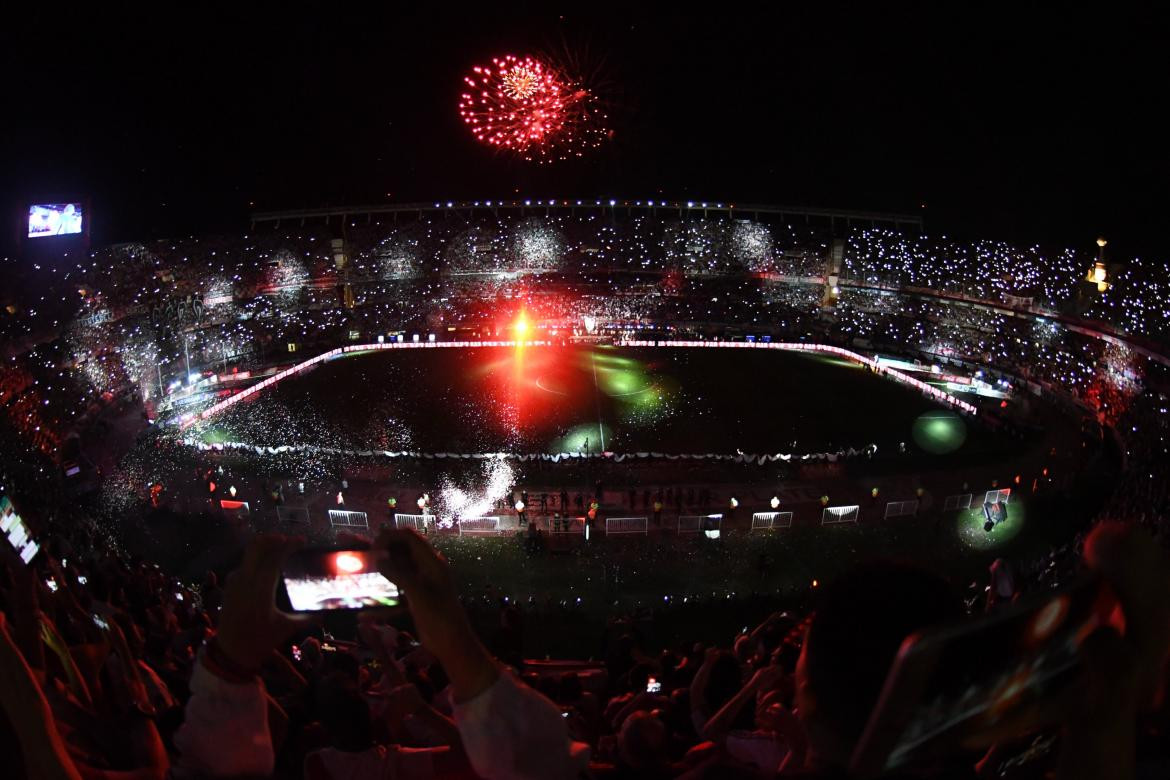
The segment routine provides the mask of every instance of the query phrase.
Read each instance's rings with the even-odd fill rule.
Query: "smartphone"
[[[94,622],[97,627],[103,630],[109,630],[109,623],[97,614],[95,612],[92,616]]]
[[[86,576],[80,574],[77,578],[78,582],[83,585],[86,585],[88,581]]]
[[[178,601],[183,601],[184,599],[183,594],[180,592],[176,592],[175,597]]]
[[[298,645],[293,645],[291,649],[292,656],[295,661],[300,662],[302,659],[302,653]]]
[[[384,552],[365,549],[307,549],[293,554],[286,563],[282,575],[282,582],[289,608],[295,612],[314,612],[399,606],[403,602],[399,588],[379,571],[378,564]]]
[[[1077,674],[1078,651],[1085,638],[1095,630],[1109,624],[1117,608],[1116,598],[1101,579],[1086,576],[1067,588],[1038,595],[980,617],[912,634],[904,641],[890,669],[881,694],[852,757],[851,773],[867,778],[952,754],[956,750],[983,750],[998,739],[1005,723],[1020,728],[1040,728],[1056,722],[1061,717],[1060,698]]]
[[[660,693],[663,685],[653,677],[649,677],[647,682],[646,689],[646,693]]]
[[[46,578],[44,582],[50,591],[54,593],[58,591],[58,585],[54,578],[50,577]]]

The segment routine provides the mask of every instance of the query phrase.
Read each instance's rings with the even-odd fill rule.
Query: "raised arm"
[[[175,776],[220,777],[247,775],[266,776],[272,772],[275,760],[268,718],[269,702],[258,672],[276,647],[306,621],[275,609],[275,591],[283,559],[299,545],[299,540],[273,535],[255,537],[246,550],[243,563],[227,580],[217,633],[200,652],[191,681],[191,697],[186,707],[184,724],[175,735],[175,744],[181,753]]]
[[[526,780],[530,778],[575,778],[583,764],[574,754],[560,710],[549,700],[521,683],[512,674],[501,669],[475,634],[458,600],[447,563],[414,531],[383,530],[376,545],[387,552],[383,569],[389,578],[402,585],[421,643],[438,658],[450,680],[455,706],[455,721],[474,771],[487,780]]]
[[[732,725],[742,709],[749,703],[753,703],[758,692],[768,690],[776,685],[783,676],[783,670],[775,666],[769,666],[756,671],[750,679],[735,696],[726,702],[720,710],[708,719],[701,732],[702,738],[713,741],[721,741],[731,729]]]
[[[54,780],[81,780],[81,775],[69,756],[65,745],[56,727],[49,705],[36,681],[34,674],[10,635],[4,613],[0,611],[0,703],[20,742],[30,776]]]

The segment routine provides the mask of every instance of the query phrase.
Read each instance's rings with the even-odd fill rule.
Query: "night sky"
[[[924,6],[813,13],[792,2],[765,11],[733,3],[724,14],[678,15],[628,2],[581,12],[549,2],[522,13],[512,4],[481,4],[470,14],[449,5],[428,13],[397,10],[413,4],[385,3],[381,12],[324,6],[308,9],[188,11],[165,19],[159,9],[77,14],[60,7],[23,19],[6,11],[3,46],[6,114],[0,136],[0,194],[14,218],[27,201],[80,195],[93,201],[95,243],[246,228],[248,210],[329,205],[512,197],[694,198],[925,213],[929,233],[1089,248],[1100,232],[1111,238],[1111,251],[1165,257],[1162,233],[1170,166],[1167,154],[1167,25],[1161,20],[1120,12],[1038,11],[1023,15],[1013,5],[966,5],[969,15],[940,15]],[[497,154],[473,141],[456,111],[464,71],[496,54],[566,51],[586,67],[610,103],[614,141],[584,160],[542,168]]]

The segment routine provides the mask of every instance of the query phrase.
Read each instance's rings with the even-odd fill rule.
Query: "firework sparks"
[[[493,60],[490,66],[476,66],[464,80],[466,88],[460,99],[459,108],[461,116],[477,140],[498,149],[513,152],[530,161],[547,162],[582,156],[586,149],[597,146],[608,132],[604,126],[606,117],[595,105],[593,94],[549,64],[533,58],[507,55]]]
[[[517,100],[521,100],[529,98],[541,87],[542,77],[538,63],[531,65],[526,61],[504,71],[501,77],[502,88],[506,95]]]

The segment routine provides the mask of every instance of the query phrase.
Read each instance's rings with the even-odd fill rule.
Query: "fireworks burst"
[[[516,153],[527,160],[542,163],[582,156],[586,150],[598,146],[609,132],[605,125],[607,117],[599,108],[592,93],[549,62],[529,57],[506,56],[492,60],[490,67],[475,66],[464,80],[467,90],[460,97],[459,108],[461,116],[477,140],[496,148]]]
[[[538,62],[533,67],[528,60],[507,70],[501,78],[502,88],[506,95],[515,100],[523,100],[532,96],[541,86],[543,80]]]

